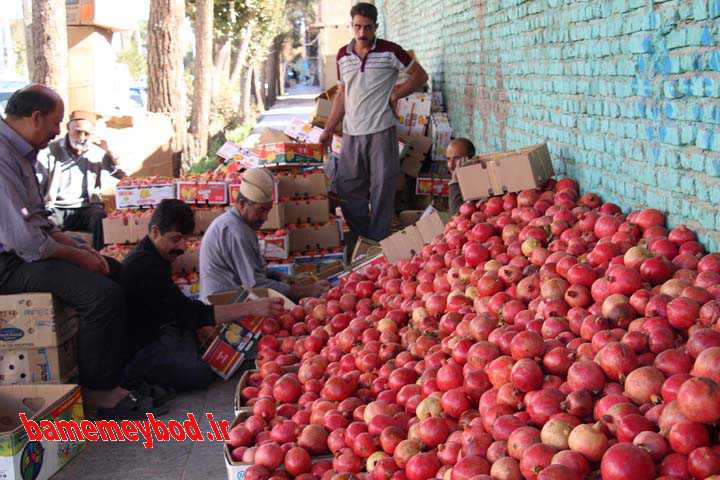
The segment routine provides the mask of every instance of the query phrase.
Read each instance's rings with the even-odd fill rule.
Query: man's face
[[[89,139],[93,133],[94,127],[93,123],[88,120],[75,120],[68,123],[68,137],[70,145],[72,148],[81,153],[87,151],[89,143]]]
[[[39,150],[46,148],[50,141],[60,133],[60,127],[64,114],[64,107],[61,101],[56,104],[55,109],[46,115],[38,111],[34,112],[30,118],[30,120],[34,134],[32,143],[35,148]]]
[[[238,210],[246,223],[254,230],[259,230],[262,225],[267,221],[268,215],[272,208],[272,202],[266,203],[250,203],[242,202],[237,205]]]
[[[172,263],[186,251],[188,236],[173,230],[162,234],[157,226],[153,226],[149,233],[150,238],[161,256],[166,260]]]
[[[374,40],[377,29],[377,24],[371,19],[357,14],[352,20],[352,26],[356,42],[365,46],[369,44]]]
[[[446,150],[446,155],[448,162],[448,168],[452,173],[455,169],[462,159],[468,158],[468,153],[465,147],[461,144],[455,142],[451,142],[448,146]]]

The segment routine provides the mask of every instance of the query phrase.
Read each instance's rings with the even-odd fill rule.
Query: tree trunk
[[[214,8],[213,0],[197,0],[196,5],[197,10],[195,19],[196,53],[194,68],[193,101],[190,130],[194,149],[193,155],[197,158],[203,157],[207,154],[209,121],[212,90],[212,79],[213,67],[212,60],[213,12]]]
[[[65,0],[32,0],[32,55],[28,57],[28,65],[32,65],[31,69],[33,82],[47,85],[56,90],[67,103],[68,93],[67,89],[68,85],[68,47]]]
[[[263,67],[262,63],[256,60],[253,70],[254,87],[255,91],[256,104],[259,112],[265,111],[264,93],[263,82]]]
[[[185,5],[184,0],[151,0],[148,27],[148,111],[166,113],[172,118],[174,133],[171,145],[174,152],[181,152],[185,144],[186,130],[185,91],[183,73],[182,43],[180,34],[185,14]]]
[[[279,56],[278,55],[278,51],[275,49],[269,53],[267,60],[266,77],[268,86],[267,99],[267,105],[273,105],[276,101],[278,93],[277,84],[277,73],[278,69],[277,65]]]
[[[244,69],[242,81],[243,85],[241,97],[242,99],[242,107],[243,121],[246,122],[253,118],[252,105],[252,83],[254,66],[248,64],[248,67]]]
[[[222,87],[229,78],[230,74],[230,62],[232,42],[229,37],[222,41],[222,42],[217,49],[214,59],[214,78],[212,96],[216,101],[222,89]]]
[[[32,79],[35,78],[34,73],[34,58],[33,39],[32,20],[33,22],[32,13],[32,0],[22,0],[23,17],[26,60],[28,74],[28,78]]]
[[[230,84],[234,85],[240,81],[242,72],[247,60],[251,38],[254,28],[254,23],[250,22],[243,30],[241,43],[239,49],[230,78]]]

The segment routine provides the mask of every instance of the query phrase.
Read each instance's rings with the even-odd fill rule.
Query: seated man
[[[236,203],[228,211],[214,220],[203,238],[200,255],[200,276],[201,298],[205,301],[209,295],[229,291],[242,286],[246,288],[270,288],[283,294],[295,301],[308,296],[318,296],[327,290],[327,282],[320,282],[310,286],[290,285],[282,275],[276,273],[268,272],[266,263],[261,253],[256,232],[266,221],[273,204],[274,179],[269,172],[258,167],[244,171]]]
[[[171,263],[184,253],[188,236],[192,234],[195,228],[194,213],[188,205],[179,200],[163,200],[155,210],[149,224],[149,232],[123,262],[124,267],[120,278],[127,295],[130,343],[135,353],[126,370],[129,381],[141,381],[181,391],[206,388],[214,380],[214,374],[208,365],[202,361],[195,331],[201,327],[232,322],[248,315],[271,316],[281,313],[283,308],[281,299],[266,299],[238,304],[213,307],[186,297],[171,279]]]
[[[0,295],[34,292],[50,293],[79,313],[78,354],[79,380],[86,409],[97,409],[97,417],[120,419],[144,419],[147,412],[157,413],[152,398],[132,393],[121,387],[123,368],[126,362],[125,323],[125,300],[122,288],[108,277],[110,270],[107,260],[90,248],[79,246],[59,229],[48,217],[36,177],[37,152],[45,147],[59,133],[65,105],[59,95],[48,87],[35,84],[15,92],[9,99],[5,110],[6,120],[0,120]]]
[[[112,177],[118,180],[125,177],[125,173],[116,166],[116,158],[108,149],[106,142],[92,137],[97,116],[89,112],[73,111],[67,124],[68,132],[66,136],[51,142],[46,149],[39,153],[38,158],[44,178],[41,183],[48,207],[52,210],[54,222],[65,230],[73,230],[89,232],[93,235],[93,248],[100,250],[104,247],[102,220],[107,216],[101,196],[103,177]]]
[[[452,176],[449,186],[449,211],[454,215],[458,213],[460,206],[464,203],[455,171],[457,167],[462,166],[464,161],[475,156],[475,148],[472,142],[466,138],[457,138],[452,140],[446,149],[446,155],[448,162],[448,168],[451,172]]]

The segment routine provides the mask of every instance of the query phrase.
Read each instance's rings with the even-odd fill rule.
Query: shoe
[[[169,405],[154,406],[154,400],[150,397],[139,395],[135,392],[131,392],[121,400],[112,408],[98,408],[94,416],[98,419],[103,420],[147,420],[147,414],[151,413],[156,416],[160,416],[169,412]]]

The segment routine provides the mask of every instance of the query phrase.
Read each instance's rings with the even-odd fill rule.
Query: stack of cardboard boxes
[[[83,442],[31,440],[20,421],[19,413],[24,413],[30,420],[83,420],[83,411],[79,386],[67,383],[76,379],[78,373],[77,356],[77,334],[80,320],[73,311],[63,306],[48,293],[30,293],[14,295],[0,296],[0,424],[0,479],[49,478],[84,448]]]

